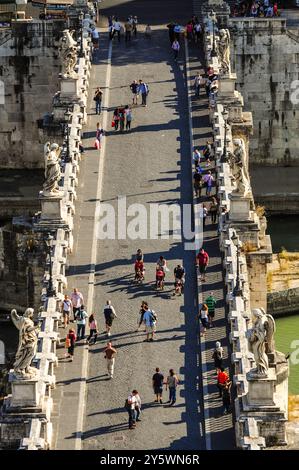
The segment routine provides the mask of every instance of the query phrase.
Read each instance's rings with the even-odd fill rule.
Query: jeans
[[[101,101],[97,101],[95,102],[96,104],[96,114],[100,114],[101,112],[101,105],[102,105]]]
[[[174,59],[177,60],[178,56],[178,50],[174,50]]]
[[[175,403],[176,401],[176,387],[169,387],[169,398],[170,402],[171,402]]]
[[[131,41],[131,31],[126,31],[125,36],[125,41],[128,42],[126,41]]]
[[[130,409],[128,410],[129,422],[129,427],[131,428],[133,424],[137,423],[136,422],[136,410],[134,409]]]
[[[77,339],[84,339],[85,337],[85,325],[83,324],[77,324]]]
[[[195,88],[195,94],[198,99],[200,96],[200,85],[196,85]]]
[[[136,411],[136,420],[140,420],[141,410],[138,406],[135,411]]]
[[[128,121],[127,119],[126,124],[126,130],[129,130],[131,127],[131,121]]]
[[[90,341],[94,334],[94,344],[96,343],[97,337],[97,330],[95,329],[90,329],[90,333],[87,339],[88,343]]]
[[[142,105],[146,105],[147,94],[146,93],[142,93],[141,97],[142,95]]]

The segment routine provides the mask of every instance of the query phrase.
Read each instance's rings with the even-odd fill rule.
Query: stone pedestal
[[[10,373],[9,381],[10,381],[12,389],[12,393],[10,401],[10,408],[35,408],[39,407],[40,403],[40,395],[38,391],[38,377],[22,380],[15,378],[13,369]]]
[[[80,96],[79,85],[79,80],[76,78],[62,78],[60,84],[61,88],[61,92],[60,97],[61,102],[72,102],[78,100],[79,100]]]
[[[66,208],[62,202],[63,192],[61,191],[54,196],[45,196],[42,190],[39,195],[39,199],[41,203],[41,214],[40,219],[37,225],[41,228],[44,227],[51,226],[52,229],[63,227],[67,227],[67,217]]]
[[[237,79],[236,74],[231,73],[228,75],[224,75],[220,77],[219,84],[218,93],[219,97],[221,97],[225,96],[234,98],[235,96],[235,89],[236,81]]]
[[[252,199],[249,195],[244,197],[241,193],[233,192],[229,195],[230,203],[229,221],[250,221],[251,219],[250,209],[251,205],[251,199]]]
[[[268,371],[268,376],[264,378],[256,378],[251,376],[250,371],[247,375],[248,385],[247,404],[250,409],[255,410],[260,410],[263,408],[267,409],[268,408],[279,409],[275,403],[274,399],[276,380],[276,374],[274,369],[270,368]]]

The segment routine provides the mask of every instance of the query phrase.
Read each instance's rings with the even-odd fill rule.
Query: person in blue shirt
[[[147,96],[149,91],[148,86],[147,84],[142,81],[144,80],[139,80],[138,90],[138,94],[141,94],[142,98],[142,105],[147,106],[146,102]]]
[[[149,309],[147,305],[145,305],[144,308],[143,322],[145,325],[146,329],[147,337],[145,341],[149,342],[150,341],[154,341],[154,335],[156,323],[156,315],[154,311]]]

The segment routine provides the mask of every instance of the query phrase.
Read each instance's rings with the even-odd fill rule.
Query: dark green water
[[[267,233],[271,235],[271,237],[273,252],[276,253],[280,252],[283,246],[287,251],[295,252],[293,251],[299,251],[299,215],[282,216],[276,215],[278,216],[267,217],[268,224]]]
[[[299,395],[299,315],[276,319],[276,330],[275,339],[276,349],[286,354],[291,353],[289,360],[290,371],[289,380],[289,395]],[[298,341],[296,346],[295,341]],[[294,351],[298,351],[297,353]]]
[[[296,360],[295,349],[291,347],[293,341],[297,340],[298,344],[297,348],[299,349],[299,314],[297,315],[276,319],[276,325],[277,329],[275,337],[276,349],[286,354],[293,352],[289,360],[290,369],[289,384],[289,394],[299,394],[299,351],[297,355],[298,364],[295,364]],[[271,235],[272,246],[274,254],[280,252],[283,246],[289,252],[299,251],[299,216],[295,215],[290,216],[275,216],[267,218],[268,224],[267,233]]]

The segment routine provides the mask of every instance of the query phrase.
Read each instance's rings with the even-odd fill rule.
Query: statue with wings
[[[274,354],[275,350],[274,338],[274,334],[276,330],[274,318],[271,315],[267,314],[263,308],[252,309],[253,323],[253,327],[249,331],[248,337],[250,348],[253,353],[257,368],[250,372],[252,376],[261,377],[268,377],[269,362],[267,354]]]
[[[24,314],[20,316],[15,309],[11,310],[11,318],[14,324],[19,331],[19,343],[15,358],[14,369],[14,374],[17,379],[32,379],[37,373],[37,368],[31,367],[31,363],[36,353],[39,328],[35,327],[32,319],[34,311],[32,308],[27,308]]]

